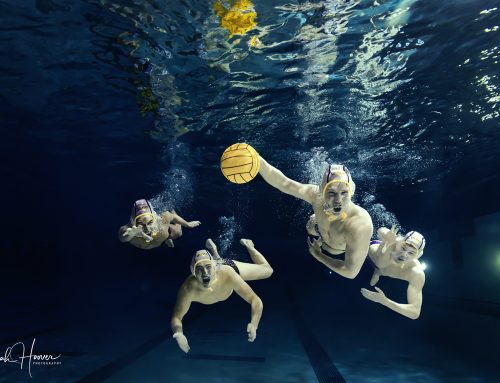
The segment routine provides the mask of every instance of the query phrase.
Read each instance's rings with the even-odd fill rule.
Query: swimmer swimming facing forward
[[[187,222],[182,218],[173,210],[164,212],[159,215],[157,214],[148,200],[141,199],[134,202],[129,223],[121,227],[119,231],[119,240],[122,242],[129,242],[133,245],[139,248],[148,250],[158,247],[164,243],[169,247],[174,247],[173,240],[182,236],[182,227],[190,228],[194,228],[202,224],[198,221]]]
[[[212,240],[208,239],[205,246],[210,250],[198,250],[192,258],[191,267],[191,274],[180,287],[171,320],[171,326],[173,335],[182,351],[186,353],[191,349],[183,332],[182,320],[188,311],[192,302],[199,302],[207,305],[226,300],[234,291],[251,305],[251,320],[247,327],[248,342],[253,342],[256,337],[256,333],[262,313],[263,307],[262,301],[245,281],[250,280],[264,279],[270,277],[273,270],[262,254],[256,250],[252,241],[248,239],[241,239],[240,243],[245,246],[254,264],[220,258],[215,245]]]
[[[364,297],[374,302],[379,303],[398,313],[411,319],[417,319],[420,315],[422,303],[422,291],[425,281],[425,274],[422,265],[418,259],[422,256],[425,245],[425,239],[419,232],[411,231],[404,236],[397,235],[397,231],[394,227],[392,229],[382,228],[377,230],[379,241],[372,241],[369,251],[368,259],[375,269],[370,282],[370,286],[375,286],[379,280],[380,276],[385,276],[403,280],[409,283],[407,291],[407,304],[401,304],[393,301],[386,297],[383,291],[379,288],[375,287],[376,291],[372,291],[367,289],[361,289],[361,292]]]
[[[302,184],[288,178],[280,171],[272,166],[260,156],[260,168],[259,172],[266,182],[281,191],[301,199],[312,205],[314,213],[310,218],[306,226],[309,237],[308,241],[310,254],[315,258],[333,271],[347,278],[356,278],[366,258],[368,251],[373,228],[371,217],[366,210],[350,201],[355,190],[355,185],[349,172],[345,166],[336,164],[328,165],[324,173],[320,186],[311,184]]]

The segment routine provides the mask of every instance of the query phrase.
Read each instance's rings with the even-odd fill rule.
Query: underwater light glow
[[[425,262],[421,262],[422,269],[424,270],[424,271],[428,269],[428,266]]]

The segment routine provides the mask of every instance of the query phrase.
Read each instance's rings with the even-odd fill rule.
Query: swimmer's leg
[[[247,248],[247,250],[254,264],[246,263],[232,260],[237,266],[240,271],[240,275],[244,281],[251,280],[257,280],[269,278],[273,274],[273,269],[265,258],[254,246],[253,241],[246,239],[241,239],[240,243]]]
[[[205,245],[206,247],[210,252],[213,256],[214,260],[220,260],[221,258],[219,254],[216,245],[210,238],[206,240],[206,244]]]

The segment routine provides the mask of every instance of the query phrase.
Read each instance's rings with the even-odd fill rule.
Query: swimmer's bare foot
[[[172,248],[174,247],[174,244],[172,239],[167,239],[165,242],[166,246]]]
[[[211,238],[207,239],[205,245],[206,247],[210,252],[213,256],[215,260],[221,259],[220,258],[220,254],[219,256],[217,248],[214,242],[213,242]]]
[[[249,239],[242,239],[244,238],[240,239],[240,244],[248,248],[253,248],[255,247],[253,241]]]

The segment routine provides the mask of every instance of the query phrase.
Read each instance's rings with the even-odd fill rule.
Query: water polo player
[[[191,267],[191,274],[180,287],[171,320],[171,326],[173,335],[182,351],[187,353],[190,349],[187,339],[183,332],[182,320],[188,311],[192,302],[198,302],[204,304],[211,304],[228,299],[234,291],[251,305],[251,320],[246,329],[249,343],[256,339],[256,333],[262,313],[263,307],[262,301],[245,281],[269,278],[273,270],[262,254],[256,250],[252,241],[247,239],[241,239],[240,243],[245,246],[254,264],[220,258],[214,243],[209,238],[205,246],[212,250],[213,254],[208,250],[198,250],[192,258]]]
[[[280,171],[272,166],[260,156],[260,167],[259,172],[266,182],[281,191],[301,199],[312,205],[314,213],[310,218],[306,228],[309,235],[308,243],[310,254],[333,271],[343,276],[351,279],[357,276],[366,258],[373,229],[371,217],[366,210],[352,202],[351,198],[355,191],[355,184],[346,166],[334,164],[327,166],[322,179],[321,185],[302,184],[288,178]]]
[[[182,227],[190,228],[194,228],[200,225],[200,221],[195,221],[187,222],[173,211],[166,211],[158,215],[148,200],[140,199],[134,203],[129,223],[123,226],[119,230],[119,240],[123,242],[128,242],[137,247],[148,250],[159,246],[164,243],[169,247],[174,247],[173,240],[182,236]]]
[[[398,235],[395,229],[380,228],[377,232],[380,241],[373,241],[369,249],[368,259],[375,269],[370,282],[370,286],[375,286],[379,280],[380,276],[385,276],[406,281],[409,283],[407,291],[407,299],[408,303],[404,304],[395,302],[386,297],[383,291],[376,286],[374,291],[362,288],[361,292],[364,297],[374,302],[379,303],[400,314],[412,319],[417,319],[420,315],[422,303],[422,290],[425,283],[425,276],[424,269],[418,259],[422,256],[425,245],[425,239],[419,232],[411,231],[404,236]]]

